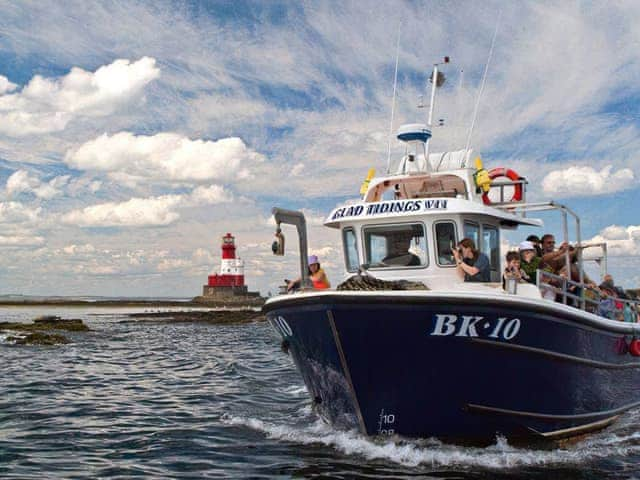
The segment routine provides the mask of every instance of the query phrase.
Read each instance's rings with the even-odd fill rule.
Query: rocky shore
[[[253,309],[240,309],[236,310],[221,310],[199,311],[179,311],[130,313],[127,316],[133,319],[128,321],[150,321],[157,322],[159,321],[172,323],[185,322],[198,322],[215,324],[246,323],[262,321],[267,319],[260,311]]]
[[[69,338],[62,333],[67,332],[82,332],[89,331],[89,327],[80,319],[65,319],[58,316],[46,315],[34,319],[32,323],[8,322],[0,322],[0,340],[14,345],[54,345],[70,343]],[[236,324],[265,321],[266,317],[256,308],[247,308],[245,309],[210,310],[201,310],[191,311],[187,310],[173,311],[150,311],[124,314],[131,319],[121,321],[121,323],[131,322],[176,323],[198,322],[210,324]]]
[[[79,319],[63,319],[57,316],[43,316],[34,319],[33,323],[29,324],[13,322],[0,322],[0,333],[5,332],[12,332],[6,335],[6,341],[18,345],[52,345],[69,343],[69,339],[58,331],[77,332],[82,332],[90,330],[85,323]]]
[[[137,299],[102,299],[98,298],[89,300],[64,297],[32,297],[10,296],[0,296],[0,306],[46,306],[69,307],[143,307],[147,308],[188,307],[232,308],[251,307],[259,307],[263,305],[265,299],[261,297],[242,297],[219,300],[206,297],[196,297],[190,300]]]

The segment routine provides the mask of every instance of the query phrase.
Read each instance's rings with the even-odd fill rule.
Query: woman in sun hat
[[[312,255],[308,257],[309,272],[310,278],[312,282],[315,289],[325,289],[330,288],[330,283],[325,272],[321,267],[317,255]]]
[[[317,255],[310,255],[308,258],[308,273],[314,289],[325,289],[330,288],[330,283],[325,272],[321,267]],[[300,287],[301,279],[299,278],[288,283],[287,290],[290,291]]]

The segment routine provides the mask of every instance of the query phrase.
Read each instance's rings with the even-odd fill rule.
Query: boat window
[[[427,246],[424,225],[419,223],[412,224],[400,224],[371,226],[363,228],[365,256],[365,261],[371,268],[402,267],[418,267],[427,265]]]
[[[357,247],[356,242],[356,237],[353,228],[345,228],[343,231],[343,240],[344,250],[345,256],[346,268],[348,272],[354,272],[358,270],[359,264]]]
[[[498,271],[500,262],[499,249],[499,235],[498,230],[495,226],[483,224],[483,231],[482,235],[483,239],[481,247],[481,251],[485,253],[489,258],[491,265],[491,270]]]
[[[453,266],[455,262],[452,251],[452,246],[457,245],[455,223],[453,222],[448,221],[444,222],[439,222],[434,225],[436,242],[436,249],[437,255],[436,257],[438,265],[445,266]]]
[[[479,225],[475,223],[468,221],[464,221],[464,238],[470,238],[474,243],[477,248],[481,248],[479,240],[480,240],[479,235]]]

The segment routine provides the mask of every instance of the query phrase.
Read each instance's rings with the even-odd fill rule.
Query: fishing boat
[[[370,174],[363,185],[360,198],[332,209],[323,224],[341,231],[346,277],[337,289],[313,290],[308,278],[306,225],[303,213],[275,207],[273,211],[277,229],[274,253],[285,253],[281,224],[295,225],[298,234],[302,288],[294,293],[284,292],[267,300],[263,310],[300,372],[318,414],[336,428],[355,429],[365,435],[396,435],[459,442],[492,443],[498,434],[513,440],[554,440],[581,435],[607,427],[624,412],[640,405],[640,324],[609,319],[598,313],[599,296],[588,296],[583,273],[580,219],[569,207],[555,202],[526,202],[526,179],[508,167],[486,170],[470,149],[439,153],[429,153],[435,95],[441,73],[437,64],[433,67],[431,101],[427,123],[402,125],[396,136],[407,147],[396,168],[379,177]],[[562,216],[564,241],[569,241],[569,224],[575,224],[574,242],[580,276],[576,281],[538,270],[536,283],[502,283],[500,245],[506,231],[543,225],[531,212],[554,209]],[[453,250],[462,238],[471,238],[490,261],[490,281],[465,282],[458,273]],[[544,296],[552,288],[555,300]]]

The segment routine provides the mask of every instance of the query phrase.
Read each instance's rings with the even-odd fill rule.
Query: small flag
[[[375,169],[374,168],[370,168],[366,177],[362,184],[360,189],[360,193],[361,195],[365,195],[368,189],[370,181],[374,177],[375,173]]]

